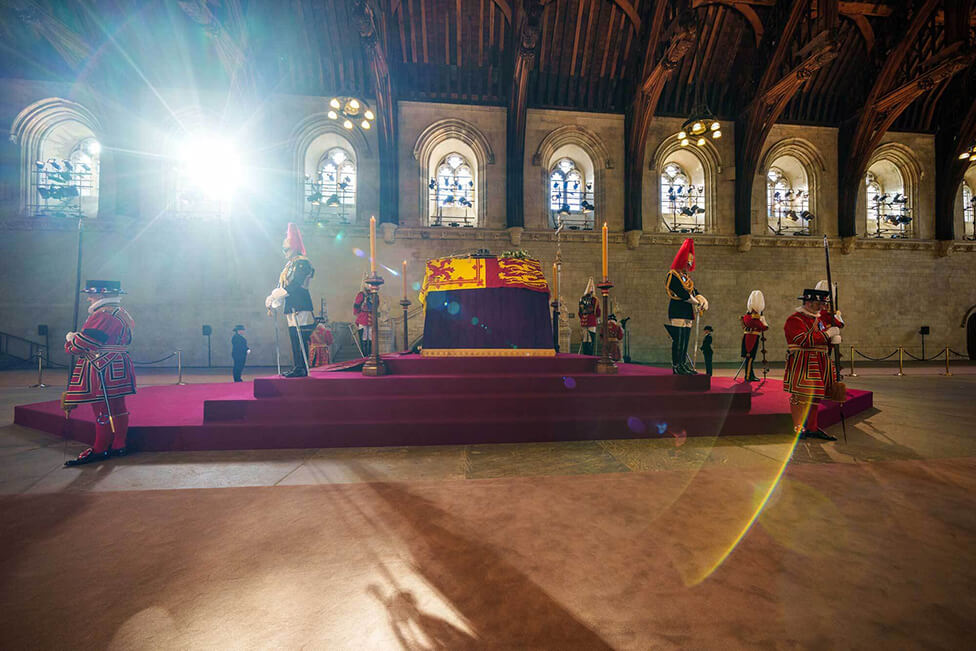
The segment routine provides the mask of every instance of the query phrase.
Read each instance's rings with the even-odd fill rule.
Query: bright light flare
[[[102,149],[101,143],[96,140],[91,140],[86,143],[85,148],[88,154],[92,156],[98,156]]]
[[[182,173],[190,185],[198,189],[210,198],[229,198],[242,182],[242,165],[237,151],[231,142],[223,138],[202,136],[188,140],[182,147],[179,153]]]

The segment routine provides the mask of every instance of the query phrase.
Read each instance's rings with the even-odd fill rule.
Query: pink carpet
[[[789,433],[791,426],[787,398],[778,380],[746,385],[723,378],[673,376],[669,369],[623,364],[615,377],[593,374],[593,358],[565,354],[554,358],[422,358],[411,355],[392,355],[385,359],[392,374],[377,378],[363,377],[358,371],[316,371],[306,379],[258,378],[252,382],[146,387],[127,399],[131,415],[130,446],[142,450],[195,450],[427,445],[780,433]],[[76,409],[67,423],[57,401],[15,407],[15,423],[89,443],[95,438],[93,417],[89,408]],[[843,412],[848,417],[872,407],[871,392],[851,390]],[[820,405],[820,423],[825,427],[840,421],[840,410],[834,402]]]

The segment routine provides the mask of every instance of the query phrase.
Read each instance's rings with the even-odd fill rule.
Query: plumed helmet
[[[301,255],[305,255],[306,252],[298,226],[294,223],[289,223],[287,229],[287,233],[282,246],[297,252]]]
[[[763,312],[765,308],[765,301],[763,293],[759,290],[753,290],[751,293],[747,301],[747,310],[751,312]]]
[[[695,268],[694,240],[690,238],[686,238],[682,244],[671,265],[671,269],[681,271],[685,269],[690,260],[692,272]]]

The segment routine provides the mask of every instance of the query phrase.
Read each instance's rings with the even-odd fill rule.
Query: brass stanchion
[[[851,344],[850,351],[851,349],[850,358],[850,372],[848,377],[859,377],[855,370],[854,360],[855,352],[855,347]]]
[[[43,383],[43,374],[42,357],[39,353],[37,356],[38,364],[38,376],[37,383],[29,386],[31,388],[47,388],[48,385]]]
[[[601,356],[596,365],[596,372],[599,374],[618,374],[618,369],[616,365],[609,355],[608,336],[608,307],[609,290],[614,286],[608,279],[604,279],[597,287],[601,290],[603,316],[601,332],[602,332]]]
[[[183,382],[182,357],[182,350],[178,350],[176,351],[178,363],[178,380],[176,384],[180,386],[184,386],[188,383]]]
[[[379,349],[378,314],[379,288],[384,282],[383,278],[374,272],[371,276],[367,278],[366,283],[370,288],[371,307],[372,347],[372,353],[365,363],[362,370],[362,374],[366,376],[381,376],[386,374],[387,370],[384,361],[380,358]]]
[[[408,309],[412,302],[405,298],[399,302],[403,309],[403,341],[404,339],[403,350],[408,351],[410,350],[408,335]]]
[[[899,355],[899,371],[894,375],[899,376],[904,376],[903,367],[903,347],[899,345],[898,349]]]
[[[952,375],[949,368],[949,358],[950,350],[948,344],[945,347],[945,373],[940,374],[947,377],[951,377]]]

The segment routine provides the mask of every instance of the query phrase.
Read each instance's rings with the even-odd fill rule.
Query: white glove
[[[65,336],[65,341],[69,343],[73,341],[73,340],[77,335],[79,333],[73,332],[67,332]]]
[[[833,315],[836,321],[837,321],[843,325],[845,323],[841,315],[841,311],[836,311]]]
[[[760,316],[759,319],[764,326],[768,327],[768,323],[765,317],[764,316]]]
[[[825,335],[829,338],[831,343],[840,343],[841,338],[840,335],[840,330],[837,326],[832,326],[824,331]],[[838,341],[833,341],[836,339]]]
[[[695,296],[697,300],[703,311],[707,311],[709,308],[709,304],[706,298],[700,294]]]
[[[842,341],[842,337],[839,334],[830,338],[830,343],[834,345],[839,345]]]
[[[288,296],[288,292],[282,288],[275,288],[267,298],[265,304],[267,309],[279,309],[283,304],[283,299]]]

